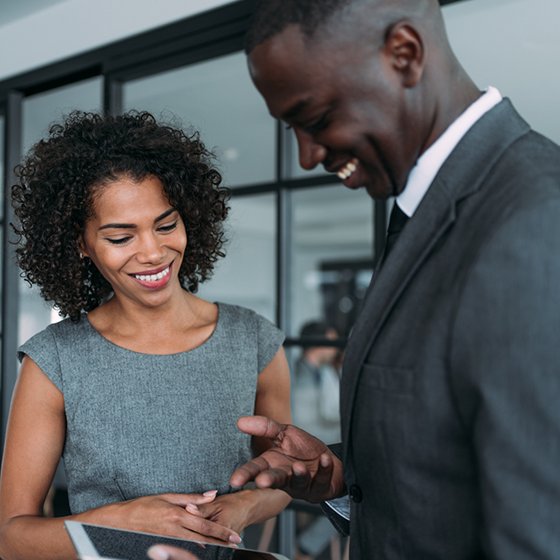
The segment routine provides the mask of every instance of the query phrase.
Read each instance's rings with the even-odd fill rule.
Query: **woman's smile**
[[[187,242],[184,225],[177,210],[171,206],[160,180],[153,176],[149,176],[138,183],[124,177],[105,187],[95,201],[94,215],[85,228],[83,253],[89,257],[112,287],[115,297],[120,301],[132,300],[149,307],[159,307],[181,292],[178,276]]]
[[[174,262],[172,262],[152,270],[146,271],[141,274],[129,274],[134,280],[144,287],[151,290],[157,290],[165,287],[171,279],[170,273]]]

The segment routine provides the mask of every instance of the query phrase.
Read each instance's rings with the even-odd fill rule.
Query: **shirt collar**
[[[490,87],[477,101],[472,104],[455,120],[430,148],[423,153],[410,173],[404,191],[395,199],[398,205],[408,217],[412,216],[444,163],[453,150],[468,131],[480,118],[503,99],[496,88]]]

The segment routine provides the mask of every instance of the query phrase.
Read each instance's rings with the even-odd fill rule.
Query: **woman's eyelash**
[[[118,245],[118,244],[122,244],[129,240],[131,238],[129,237],[123,237],[125,238],[116,239],[106,238],[110,243]]]
[[[172,224],[165,226],[160,226],[158,229],[165,232],[172,231],[177,226],[178,222],[178,220]]]
[[[166,233],[164,232],[169,232],[175,229],[178,223],[178,220],[172,224],[164,226],[160,226],[157,230]],[[115,245],[123,244],[130,239],[129,235],[128,237],[119,238],[119,239],[106,238],[106,240]]]

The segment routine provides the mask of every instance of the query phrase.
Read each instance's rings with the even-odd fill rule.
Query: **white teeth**
[[[350,161],[342,168],[337,172],[337,176],[342,180],[344,180],[348,178],[354,173],[357,168],[359,162],[358,158],[354,158]]]
[[[166,269],[156,274],[152,275],[135,275],[136,278],[142,281],[149,281],[153,282],[161,279],[167,275],[169,273],[170,267],[167,267]]]

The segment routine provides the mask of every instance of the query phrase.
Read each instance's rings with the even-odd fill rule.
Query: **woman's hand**
[[[276,515],[286,507],[291,499],[285,493],[277,490],[259,489],[251,489],[219,496],[212,502],[201,504],[188,504],[186,508],[187,512],[213,522],[218,523],[240,534],[248,525],[259,523]]]
[[[192,502],[186,505],[186,511],[190,514],[197,517],[201,520],[207,520],[210,522],[219,524],[224,527],[229,529],[237,534],[244,530],[246,526],[252,524],[252,513],[257,501],[250,495],[250,491],[242,491],[236,493],[226,494],[219,496],[211,502],[196,504]]]
[[[159,534],[172,537],[209,542],[217,544],[233,544],[241,542],[239,535],[227,525],[190,512],[186,509],[189,504],[195,507],[207,505],[216,499],[216,490],[202,494],[165,494],[143,497],[123,502],[116,503],[104,507],[111,508],[104,520],[107,524],[124,529]],[[103,508],[84,513],[80,520],[86,522],[87,518],[93,515],[96,511],[100,513]],[[99,520],[99,516],[95,514],[95,518]]]

